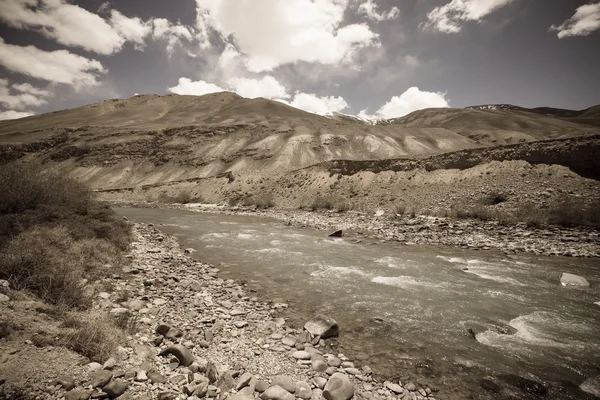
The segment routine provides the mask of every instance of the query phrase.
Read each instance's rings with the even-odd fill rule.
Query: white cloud
[[[429,28],[446,33],[456,33],[461,31],[463,22],[473,21],[480,22],[485,17],[495,11],[511,3],[514,0],[453,0],[442,6],[437,7],[427,14],[427,21],[421,25],[425,28]]]
[[[329,64],[350,62],[355,52],[362,47],[376,45],[378,36],[365,24],[353,24],[342,26],[345,11],[348,6],[348,0],[197,0],[197,27],[203,40],[208,41],[208,28],[215,30],[224,38],[231,38],[238,51],[247,57],[246,67],[252,72],[269,71],[283,64],[301,61]]]
[[[251,98],[263,97],[269,99],[284,99],[290,97],[286,90],[286,88],[271,76],[266,76],[259,80],[248,78],[233,78],[228,81],[228,83],[233,90],[242,97]]]
[[[399,96],[394,96],[373,115],[369,115],[366,109],[361,111],[358,116],[364,119],[376,119],[380,118],[387,119],[401,117],[417,110],[428,108],[444,108],[449,107],[448,101],[445,97],[445,93],[421,91],[416,87],[411,87]]]
[[[0,20],[15,28],[35,30],[47,37],[67,46],[77,46],[101,54],[112,54],[120,50],[125,40],[103,18],[76,5],[69,4],[62,0],[13,0],[1,0],[0,5]]]
[[[8,110],[6,111],[0,111],[0,120],[8,120],[22,118],[33,115],[35,115],[34,113],[30,112],[20,112],[12,110]]]
[[[557,26],[553,24],[550,28],[550,31],[558,31],[557,38],[561,38],[577,36],[586,36],[599,29],[600,29],[600,2],[593,2],[581,6],[577,8],[573,16]]]
[[[47,52],[39,49],[33,46],[21,46],[6,44],[2,38],[0,38],[0,64],[9,70],[36,78],[54,82],[69,84],[77,87],[97,84],[97,74],[106,72],[101,63],[96,60],[86,58],[69,52],[65,50],[60,50]]]
[[[292,101],[288,104],[291,106],[305,111],[322,115],[330,114],[334,112],[339,112],[344,109],[348,108],[347,102],[341,97],[328,96],[320,97],[315,94],[296,92],[296,93]]]
[[[40,106],[48,103],[44,98],[50,95],[50,93],[46,91],[32,87],[31,85],[26,83],[12,86],[13,89],[20,92],[19,94],[11,94],[8,80],[4,79],[0,79],[0,104],[8,108],[20,110],[33,106]]]
[[[193,34],[189,27],[179,24],[181,23],[174,24],[163,18],[156,18],[152,20],[152,36],[156,39],[163,39],[167,40],[167,52],[170,56],[177,45],[180,45],[183,40],[192,41],[193,39]]]
[[[178,82],[178,85],[167,88],[170,92],[181,95],[193,95],[200,96],[206,94],[226,91],[226,90],[214,84],[206,82],[202,80],[197,81],[193,81],[189,78],[181,77]]]
[[[135,44],[137,48],[141,48],[144,45],[146,37],[152,32],[152,24],[143,22],[140,18],[136,17],[131,18],[127,17],[118,11],[113,9],[111,12],[110,22],[112,26],[119,34],[122,38]]]
[[[380,22],[387,20],[392,20],[398,18],[400,11],[398,7],[393,7],[387,12],[378,12],[378,6],[375,2],[375,0],[368,0],[358,6],[358,14],[364,14],[368,18],[372,20]]]

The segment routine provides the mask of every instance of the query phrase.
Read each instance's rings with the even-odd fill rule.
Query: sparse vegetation
[[[504,202],[507,201],[508,197],[505,193],[496,191],[492,191],[481,199],[480,203],[484,205],[496,205]]]
[[[102,363],[106,361],[117,347],[125,341],[123,330],[117,325],[112,317],[102,312],[93,312],[83,315],[80,313],[74,315],[65,321],[65,326],[70,327],[62,338],[65,346],[89,358],[90,360]]]
[[[271,208],[275,206],[275,202],[273,196],[270,194],[263,194],[259,195],[243,198],[242,205],[248,207],[255,206],[259,209],[266,209]]]
[[[350,206],[346,199],[340,196],[332,195],[316,197],[310,206],[311,211],[326,210],[334,210],[338,212],[344,212],[350,210]]]
[[[182,191],[175,195],[176,196],[171,196],[165,193],[159,196],[158,201],[162,203],[168,203],[172,204],[173,203],[181,204],[198,203],[204,203],[203,199],[199,196],[194,196],[186,191]]]

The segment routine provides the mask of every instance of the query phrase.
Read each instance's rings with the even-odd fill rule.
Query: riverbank
[[[307,399],[321,399],[323,394],[333,384],[343,384],[344,391],[334,391],[327,398],[331,400],[347,400],[351,390],[357,399],[384,399],[388,398],[419,399],[452,398],[423,382],[394,381],[382,382],[373,376],[368,365],[356,365],[344,355],[335,353],[336,341],[313,337],[300,327],[290,327],[280,315],[288,304],[260,302],[257,296],[237,281],[220,279],[218,269],[189,257],[173,238],[162,233],[152,225],[134,224],[133,229],[134,240],[128,257],[131,262],[119,272],[101,282],[102,291],[95,297],[93,309],[113,315],[127,315],[135,329],[130,332],[127,345],[118,348],[116,354],[103,365],[87,361],[70,353],[61,356],[62,349],[13,337],[0,343],[3,354],[0,372],[2,383],[28,385],[32,398],[63,398],[70,400],[106,397],[128,399],[171,399],[205,397],[224,399],[229,396],[237,400],[253,399],[255,394],[266,400]],[[18,309],[25,310],[17,298],[1,302],[2,312],[11,313]],[[46,366],[42,372],[39,366],[51,361],[61,369]],[[104,387],[104,394],[95,386]]]
[[[299,227],[309,227],[326,231],[343,230],[346,237],[351,240],[386,242],[394,242],[405,245],[437,245],[476,250],[497,250],[506,254],[527,253],[548,256],[589,257],[600,257],[600,230],[584,227],[572,228],[558,227],[536,228],[528,227],[524,224],[512,225],[504,225],[496,221],[488,221],[439,217],[398,215],[381,210],[370,213],[351,211],[340,213],[332,211],[314,211],[270,209],[257,209],[253,207],[234,207],[223,205],[201,204],[163,204],[143,202],[110,202],[115,205],[160,208],[172,208],[200,212],[234,215],[246,215],[278,219],[289,225]]]

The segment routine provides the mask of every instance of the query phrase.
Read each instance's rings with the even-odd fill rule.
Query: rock
[[[183,332],[176,328],[170,328],[164,335],[165,338],[173,340],[179,338],[183,336]]]
[[[312,391],[310,385],[307,383],[301,381],[296,383],[295,393],[294,391],[295,396],[305,400],[309,400],[310,399],[312,395]]]
[[[217,381],[219,377],[219,375],[215,364],[211,361],[210,360],[207,364],[206,371],[206,376],[211,384]]]
[[[336,357],[330,357],[327,362],[329,366],[334,367],[340,367],[342,363],[341,359],[340,359]]]
[[[240,392],[233,395],[228,398],[230,400],[254,400],[254,396],[250,394]]]
[[[352,383],[346,374],[338,373],[334,373],[329,379],[323,390],[323,396],[328,400],[347,400],[351,399],[354,395],[354,388]]]
[[[96,362],[92,362],[86,365],[89,371],[91,372],[101,370],[103,369],[103,365]]]
[[[561,276],[560,281],[563,286],[571,286],[590,287],[589,283],[584,277],[568,273],[563,273]]]
[[[480,385],[483,389],[492,393],[497,393],[501,391],[501,386],[499,385],[491,379],[489,378],[484,378],[480,380]]]
[[[416,390],[416,386],[415,384],[411,382],[412,383],[405,384],[404,387],[405,389],[410,391],[414,391]]]
[[[249,385],[251,380],[252,380],[253,376],[251,373],[246,372],[239,377],[235,385],[236,392],[237,391],[238,391],[245,387]]]
[[[205,377],[201,377],[196,383],[197,384],[196,389],[195,389],[193,394],[198,397],[200,398],[204,397],[207,393],[209,388],[209,379]]]
[[[131,310],[138,311],[144,308],[145,306],[145,302],[141,300],[137,299],[133,300],[131,300],[128,304],[128,308]]]
[[[98,387],[102,387],[104,386],[112,379],[113,375],[112,371],[106,370],[99,370],[101,371],[96,371],[90,374],[89,376],[90,380],[89,385],[90,385],[95,388]]]
[[[289,337],[286,337],[281,340],[282,344],[283,344],[290,347],[294,347],[296,343],[296,338],[287,336]]]
[[[342,237],[343,235],[343,230],[340,229],[333,232],[328,235],[330,237]]]
[[[344,370],[347,374],[354,375],[360,375],[360,370],[356,368],[352,367],[348,368],[345,368]]]
[[[142,370],[141,370],[137,372],[135,379],[135,381],[140,382],[144,382],[148,380],[147,374],[146,371]]]
[[[118,307],[110,310],[110,313],[116,315],[120,315],[125,314],[129,312],[129,309],[122,307]]]
[[[67,400],[85,400],[89,399],[90,395],[89,393],[80,390],[74,389],[76,390],[71,390],[64,394],[64,399]]]
[[[220,375],[216,384],[215,385],[223,392],[229,392],[235,385],[232,375],[230,371],[225,371],[224,373]]]
[[[107,393],[110,398],[116,398],[122,395],[126,391],[129,386],[129,383],[120,379],[115,379],[110,382],[102,388],[103,392]]]
[[[318,314],[309,321],[303,327],[313,336],[319,336],[324,339],[335,336],[339,335],[339,328],[337,322],[331,318],[321,314]]]
[[[327,382],[327,379],[320,377],[316,377],[311,380],[311,381],[315,386],[321,389],[323,389],[325,386]]]
[[[106,369],[112,370],[116,365],[117,362],[116,362],[115,358],[111,357],[103,364],[103,368]]]
[[[600,397],[600,375],[586,379],[580,386],[580,389],[585,392],[593,395],[597,397]]]
[[[148,379],[153,383],[158,383],[160,384],[165,383],[168,381],[167,380],[164,376],[157,372],[153,371],[149,372],[147,374]]]
[[[62,376],[60,376],[52,382],[52,386],[59,385],[64,389],[64,390],[69,391],[75,388],[76,384],[73,378]]]
[[[255,387],[255,391],[261,393],[265,391],[269,386],[270,385],[266,382],[262,380],[257,380],[256,383]]]
[[[309,352],[305,351],[296,351],[292,353],[292,357],[298,360],[308,360],[311,358],[311,354]]]
[[[161,325],[158,325],[155,331],[155,333],[163,336],[172,328],[170,326],[163,324],[159,324]]]
[[[179,344],[170,346],[158,354],[160,356],[173,355],[179,360],[180,364],[186,367],[190,365],[194,362],[194,357],[190,350],[184,346]]]
[[[396,394],[400,394],[404,392],[404,389],[398,384],[397,384],[390,382],[385,382],[385,387]]]
[[[285,375],[278,375],[274,377],[272,381],[271,386],[278,386],[282,388],[291,393],[295,393],[296,386],[294,382],[289,376]]]
[[[275,385],[276,386],[271,386],[264,391],[259,397],[263,400],[295,400],[295,396],[288,391],[283,388],[279,386]]]
[[[545,396],[549,393],[542,383],[532,380],[516,375],[503,375],[502,379],[526,393],[541,396]]]
[[[328,366],[324,361],[320,360],[313,360],[311,364],[311,366],[314,371],[321,372],[325,372],[328,368]]]
[[[183,385],[182,390],[183,393],[188,396],[192,396],[194,393],[197,387],[198,386],[194,383],[189,383],[185,385]]]
[[[8,302],[10,300],[9,296],[0,293],[0,302]]]

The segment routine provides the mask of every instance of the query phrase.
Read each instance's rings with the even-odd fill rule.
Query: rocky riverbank
[[[336,334],[336,323],[322,316],[305,325],[306,329],[290,327],[279,315],[288,305],[262,302],[240,283],[220,278],[218,269],[194,260],[187,256],[174,239],[163,234],[151,225],[135,224],[134,239],[129,256],[130,262],[122,271],[103,281],[102,287],[113,289],[98,293],[94,308],[115,315],[130,314],[130,320],[138,326],[137,332],[128,338],[128,345],[117,348],[117,354],[103,364],[78,361],[78,366],[56,370],[56,376],[44,375],[45,379],[30,382],[32,394],[40,398],[63,398],[71,400],[111,398],[128,399],[168,399],[204,398],[246,400],[259,396],[264,400],[322,399],[332,400],[365,399],[426,399],[445,398],[436,389],[420,382],[378,381],[366,365],[356,365],[342,354],[336,354],[327,337]],[[7,373],[7,382],[19,374],[19,358],[25,359],[27,351],[8,351],[2,362],[2,372],[12,365],[14,374]],[[30,341],[24,345],[34,347]]]
[[[463,249],[482,250],[494,249],[509,254],[524,252],[547,256],[590,257],[600,257],[600,231],[593,228],[566,228],[562,227],[532,228],[522,224],[505,226],[497,221],[487,221],[424,216],[400,216],[381,210],[369,213],[351,211],[340,213],[331,211],[317,212],[297,210],[265,209],[257,209],[253,207],[235,207],[200,204],[189,204],[185,205],[169,204],[115,202],[121,206],[180,208],[191,211],[240,215],[247,215],[278,219],[291,226],[308,227],[329,231],[342,229],[345,236],[351,239],[396,242],[407,245],[437,245],[458,247]]]

